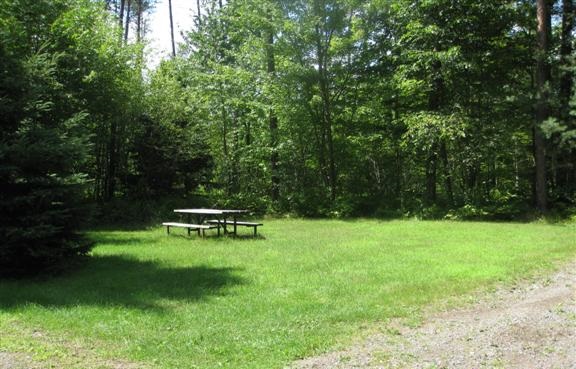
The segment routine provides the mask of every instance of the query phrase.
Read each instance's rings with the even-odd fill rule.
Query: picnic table
[[[174,211],[175,213],[186,214],[188,217],[188,224],[191,220],[194,216],[196,224],[200,225],[205,223],[208,217],[213,218],[218,222],[216,224],[223,228],[225,234],[229,233],[226,226],[231,223],[233,224],[234,229],[233,233],[236,234],[238,222],[237,217],[238,214],[243,214],[248,213],[248,210],[241,210],[219,209],[209,209],[201,208],[199,209],[175,209]],[[226,219],[231,216],[232,218],[232,223]],[[215,223],[214,221],[209,223]]]
[[[236,235],[238,226],[253,227],[255,237],[257,233],[257,227],[262,225],[261,223],[257,223],[241,221],[238,220],[238,215],[249,213],[248,210],[224,209],[212,209],[200,208],[198,209],[174,209],[175,213],[183,214],[187,216],[187,223],[177,223],[171,222],[163,223],[167,228],[169,234],[169,227],[179,227],[188,228],[189,235],[191,229],[197,230],[198,234],[202,231],[203,236],[206,229],[217,228],[218,230],[218,235],[220,235],[220,228],[222,228],[225,234],[231,233]],[[228,228],[229,224],[233,227],[233,231],[229,232]]]

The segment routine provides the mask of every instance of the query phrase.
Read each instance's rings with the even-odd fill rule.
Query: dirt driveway
[[[576,260],[549,277],[511,287],[501,288],[495,292],[481,297],[479,302],[466,308],[428,315],[421,327],[411,329],[397,322],[391,323],[388,328],[391,333],[377,335],[344,351],[330,353],[296,362],[291,369],[329,369],[423,368],[430,369],[452,368],[561,369],[576,369]]]

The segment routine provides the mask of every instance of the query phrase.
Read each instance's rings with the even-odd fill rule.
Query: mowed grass
[[[90,233],[97,244],[90,259],[84,267],[68,275],[45,281],[0,281],[0,352],[25,353],[34,359],[59,368],[281,368],[294,360],[350,343],[353,338],[384,327],[387,320],[401,316],[415,321],[423,307],[455,297],[470,296],[474,291],[549,270],[559,263],[576,258],[576,225],[516,224],[404,221],[266,220],[260,238],[187,238],[184,230],[175,230],[169,237],[161,227],[143,231],[100,231]],[[248,236],[251,229],[241,229]]]

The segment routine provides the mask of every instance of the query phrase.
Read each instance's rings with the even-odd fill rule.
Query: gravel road
[[[576,260],[551,276],[513,286],[499,288],[496,292],[479,296],[479,302],[462,309],[445,311],[427,316],[420,327],[410,328],[398,322],[389,323],[388,329],[389,333],[376,335],[343,351],[329,353],[295,362],[290,369],[340,369],[413,368],[432,369],[465,368],[548,369],[576,369]]]

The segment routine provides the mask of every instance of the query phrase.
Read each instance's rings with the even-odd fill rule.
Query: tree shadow
[[[235,235],[230,235],[229,238],[239,241],[249,241],[262,240],[266,240],[265,236],[261,234],[256,234],[258,235],[254,236],[253,233],[245,234],[240,233]]]
[[[131,246],[129,245],[137,246],[141,246],[143,241],[142,238],[132,236],[128,237],[121,237],[105,233],[89,233],[89,238],[97,244],[100,245]]]
[[[94,256],[81,269],[67,275],[43,281],[36,280],[0,281],[0,309],[13,309],[29,304],[35,304],[45,307],[64,307],[82,305],[107,306],[116,306],[140,309],[164,309],[168,300],[192,302],[226,294],[229,288],[247,282],[237,275],[239,269],[229,268],[216,268],[207,266],[167,267],[157,262],[137,260],[119,256]]]

